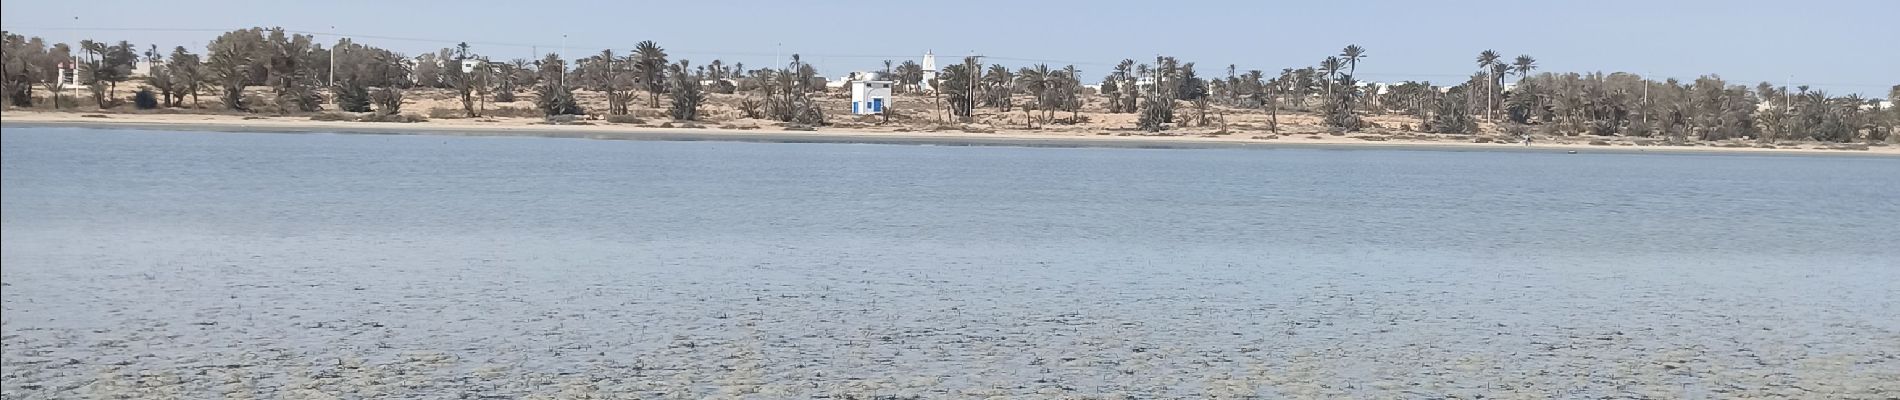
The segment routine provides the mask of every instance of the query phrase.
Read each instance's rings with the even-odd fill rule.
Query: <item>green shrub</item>
[[[347,82],[338,86],[336,96],[340,110],[351,112],[367,112],[371,111],[371,98],[366,86],[355,82]]]
[[[388,88],[383,88],[375,92],[372,99],[376,105],[378,111],[383,114],[396,114],[400,112],[401,105],[403,101],[403,93],[400,89]]]
[[[538,97],[536,103],[538,109],[546,116],[565,115],[577,115],[586,113],[580,107],[574,98],[571,88],[555,83],[548,83],[542,85],[537,91]]]
[[[1174,105],[1172,100],[1163,100],[1156,96],[1149,96],[1142,102],[1137,126],[1142,130],[1149,132],[1157,132],[1166,129],[1165,125],[1172,117]]]
[[[149,87],[145,87],[136,92],[133,97],[136,108],[143,110],[147,110],[159,108],[159,103],[156,96]]]

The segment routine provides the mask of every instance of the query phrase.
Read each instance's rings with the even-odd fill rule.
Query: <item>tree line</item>
[[[1007,114],[1020,108],[1024,125],[1084,122],[1083,108],[1093,101],[1108,113],[1138,113],[1137,127],[1148,131],[1219,124],[1230,110],[1258,110],[1270,115],[1268,127],[1278,133],[1281,112],[1317,113],[1328,128],[1351,132],[1375,126],[1363,116],[1387,114],[1408,116],[1415,121],[1396,128],[1431,133],[1476,133],[1488,124],[1507,134],[1613,135],[1691,140],[1758,139],[1767,141],[1797,139],[1843,142],[1886,140],[1900,118],[1900,110],[1881,109],[1880,100],[1763,82],[1750,86],[1707,74],[1692,81],[1655,80],[1629,73],[1539,73],[1536,59],[1526,54],[1509,59],[1490,49],[1476,55],[1473,75],[1447,86],[1421,80],[1371,85],[1355,78],[1357,67],[1369,58],[1367,48],[1350,45],[1312,65],[1281,69],[1277,74],[1226,66],[1224,77],[1203,77],[1195,63],[1159,55],[1149,62],[1122,59],[1093,89],[1083,84],[1082,71],[1071,65],[1058,68],[1043,64],[1012,68],[970,57],[932,72],[911,61],[884,61],[882,73],[898,93],[916,93],[927,84],[943,112],[970,122],[979,106]],[[83,41],[76,47],[5,32],[3,70],[5,101],[14,106],[32,106],[43,90],[54,107],[71,107],[58,73],[61,65],[78,59],[75,84],[84,86],[102,109],[119,106],[120,84],[135,80],[132,71],[141,60],[151,65],[133,102],[141,108],[199,106],[199,94],[212,94],[218,107],[240,111],[319,111],[332,100],[341,111],[399,113],[404,89],[435,88],[453,91],[467,117],[478,117],[487,101],[511,102],[521,93],[534,93],[537,108],[549,115],[589,113],[573,97],[577,88],[601,93],[607,107],[592,114],[628,115],[639,91],[645,93],[647,107],[666,110],[675,119],[696,119],[709,93],[745,94],[738,110],[747,117],[817,125],[826,119],[812,94],[825,90],[815,68],[794,54],[786,65],[754,69],[717,60],[701,65],[670,59],[664,48],[651,41],[638,42],[622,55],[611,49],[568,62],[555,53],[536,59],[491,60],[464,44],[412,57],[343,38],[328,48],[308,35],[288,33],[280,28],[249,28],[220,34],[199,54],[180,46],[165,53],[154,45],[141,50],[132,43]],[[269,96],[246,96],[247,87],[269,87]],[[1177,115],[1178,103],[1193,109]],[[1887,96],[1900,97],[1899,84]]]
[[[1160,55],[1152,64],[1123,60],[1104,78],[1100,86],[1108,113],[1140,113],[1139,127],[1155,132],[1169,123],[1187,122],[1205,127],[1208,102],[1231,108],[1264,110],[1271,116],[1269,127],[1277,132],[1279,111],[1289,109],[1317,113],[1327,127],[1352,132],[1369,126],[1362,115],[1396,114],[1417,118],[1411,130],[1435,133],[1478,133],[1482,123],[1488,122],[1511,134],[1587,135],[1657,137],[1673,140],[1721,140],[1739,138],[1844,142],[1888,140],[1900,122],[1900,110],[1854,93],[1837,96],[1805,86],[1786,87],[1763,81],[1752,86],[1730,82],[1712,73],[1687,82],[1675,79],[1653,80],[1631,73],[1539,73],[1536,58],[1524,54],[1508,60],[1496,51],[1484,50],[1475,58],[1477,69],[1468,79],[1446,87],[1421,80],[1374,85],[1355,80],[1357,66],[1368,57],[1366,48],[1352,44],[1312,66],[1286,68],[1271,76],[1260,70],[1239,71],[1229,64],[1225,78],[1203,79],[1196,74],[1195,64]],[[1196,118],[1177,122],[1174,110],[1176,101],[1191,103],[1200,113]],[[1900,98],[1900,84],[1889,89],[1888,99]]]
[[[534,61],[522,59],[495,62],[464,43],[414,57],[344,39],[327,48],[309,35],[289,33],[280,28],[252,28],[225,32],[208,43],[202,56],[180,45],[163,54],[155,45],[142,52],[130,43],[81,42],[78,48],[6,32],[0,54],[0,90],[9,106],[30,107],[43,98],[55,108],[73,107],[61,71],[71,62],[71,83],[87,87],[100,108],[120,107],[119,84],[134,80],[133,71],[142,60],[149,66],[133,101],[141,108],[184,107],[188,97],[194,108],[202,107],[199,94],[212,94],[217,107],[238,111],[315,112],[332,100],[341,111],[399,113],[405,88],[445,88],[455,93],[468,117],[480,116],[479,104],[489,101],[509,102],[525,90],[537,94],[536,105],[549,115],[584,114],[572,92],[579,87],[608,93],[608,114],[627,114],[632,89],[647,90],[651,107],[660,107],[660,95],[668,96],[670,114],[679,119],[694,119],[704,98],[703,79],[720,81],[712,90],[731,93],[733,89],[724,79],[744,67],[716,61],[709,66],[694,66],[688,60],[668,61],[664,49],[651,41],[639,42],[628,57],[616,57],[611,50],[576,61],[573,68],[555,53]],[[246,94],[250,87],[269,87],[269,96]]]

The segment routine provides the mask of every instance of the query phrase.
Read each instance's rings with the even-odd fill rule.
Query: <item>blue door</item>
[[[882,103],[883,99],[877,98],[872,100],[872,112],[877,113],[882,113]]]

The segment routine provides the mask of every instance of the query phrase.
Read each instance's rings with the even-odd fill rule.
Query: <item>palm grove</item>
[[[1108,113],[1136,114],[1136,128],[1155,133],[1179,127],[1225,127],[1227,112],[1265,113],[1268,129],[1279,132],[1281,113],[1315,113],[1326,128],[1340,133],[1372,128],[1447,134],[1481,133],[1658,137],[1674,140],[1721,140],[1735,138],[1845,142],[1887,140],[1900,118],[1900,110],[1881,109],[1878,99],[1762,83],[1750,86],[1707,74],[1692,81],[1652,80],[1630,73],[1540,73],[1535,58],[1480,51],[1469,78],[1448,86],[1413,81],[1373,86],[1355,78],[1359,65],[1373,59],[1368,49],[1351,44],[1313,65],[1269,71],[1226,68],[1208,75],[1193,63],[1162,55],[1149,61],[1121,60],[1092,88],[1075,66],[1030,65],[1014,69],[971,57],[930,74],[914,62],[882,64],[898,91],[953,119],[971,123],[985,108],[1032,128],[1040,124],[1074,124],[1086,121],[1085,106]],[[9,106],[69,108],[78,104],[59,78],[59,65],[77,59],[77,79],[99,108],[121,107],[127,95],[135,108],[217,108],[249,112],[315,112],[333,106],[343,111],[389,115],[400,113],[406,89],[441,88],[453,93],[465,117],[481,116],[488,102],[511,102],[528,95],[544,115],[629,115],[640,101],[676,120],[697,120],[712,94],[741,95],[736,107],[740,116],[807,125],[825,125],[826,115],[817,98],[826,90],[815,68],[794,54],[786,65],[755,69],[718,60],[703,64],[670,59],[664,48],[650,40],[636,43],[623,53],[609,49],[571,62],[551,53],[537,60],[492,61],[464,44],[413,57],[344,39],[327,48],[310,36],[273,28],[252,28],[219,34],[200,54],[184,47],[140,49],[132,43],[83,41],[76,47],[6,32],[4,46],[4,100]],[[604,97],[605,109],[584,110],[576,90]],[[1365,116],[1404,116],[1401,126],[1379,126]],[[140,60],[152,65],[143,77],[131,73]],[[1900,84],[1887,97],[1900,97]]]

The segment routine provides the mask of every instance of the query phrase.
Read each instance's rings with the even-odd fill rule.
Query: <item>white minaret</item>
[[[937,72],[934,55],[931,51],[927,50],[922,59],[921,67],[923,70],[923,76],[920,85],[920,91],[927,92],[935,91],[930,82],[936,78]]]

